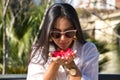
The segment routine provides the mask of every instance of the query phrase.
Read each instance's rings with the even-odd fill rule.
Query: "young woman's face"
[[[55,24],[53,29],[51,30],[50,34],[52,39],[57,46],[61,49],[68,49],[66,48],[70,47],[71,43],[72,45],[73,38],[76,34],[76,30],[75,30],[73,25],[72,24],[68,19],[64,17],[59,17],[61,18],[58,18]]]

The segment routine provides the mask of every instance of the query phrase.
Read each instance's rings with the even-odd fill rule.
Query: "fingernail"
[[[65,58],[68,59],[68,57]]]
[[[60,56],[57,56],[57,58],[60,58]]]
[[[73,52],[76,53],[78,51],[76,50]]]
[[[64,59],[64,57],[60,57],[63,59]]]
[[[68,64],[68,62],[65,62],[65,64]]]

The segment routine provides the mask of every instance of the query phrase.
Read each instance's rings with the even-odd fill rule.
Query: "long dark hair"
[[[49,49],[49,45],[50,35],[49,36],[50,31],[53,27],[54,23],[55,23],[56,19],[62,16],[67,17],[72,23],[77,31],[76,35],[77,39],[80,43],[80,44],[84,44],[85,42],[85,40],[84,40],[80,24],[77,14],[75,10],[70,4],[64,3],[56,3],[54,4],[50,7],[46,13],[44,22],[43,23],[40,34],[39,33],[38,39],[34,45],[36,47],[34,53],[31,53],[34,55],[30,58],[33,58],[37,51],[40,49],[42,50],[42,52],[40,51],[42,53],[38,54],[41,55],[45,61],[46,62],[48,58]]]

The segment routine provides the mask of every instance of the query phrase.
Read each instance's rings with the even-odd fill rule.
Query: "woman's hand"
[[[60,65],[64,65],[68,64],[73,61],[74,57],[75,58],[77,50],[76,52],[76,50],[70,54],[65,54],[65,56],[60,57],[62,56],[53,57],[51,52],[50,54],[49,52],[49,55],[52,59],[53,61]]]
[[[76,56],[77,51],[75,50],[72,54],[68,54],[68,56],[66,58],[65,64],[68,64],[73,61]]]
[[[66,59],[63,57],[58,56],[56,57],[52,57],[52,53],[49,53],[50,58],[51,56],[52,61],[53,61],[58,64],[61,65],[63,65],[65,63]]]

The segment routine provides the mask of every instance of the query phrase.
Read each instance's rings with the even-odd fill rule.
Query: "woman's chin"
[[[67,45],[59,45],[59,48],[63,50],[65,50],[70,47]]]
[[[65,50],[69,47],[60,47],[60,49]]]

